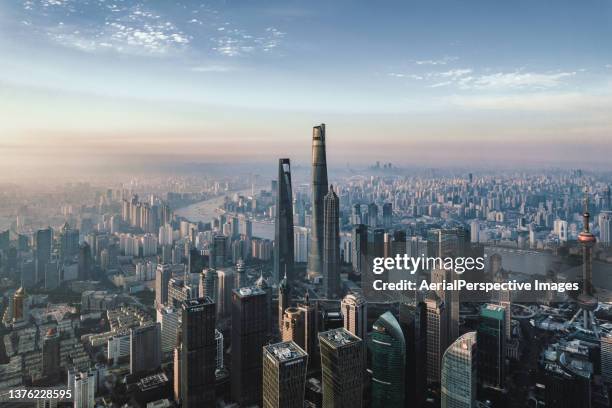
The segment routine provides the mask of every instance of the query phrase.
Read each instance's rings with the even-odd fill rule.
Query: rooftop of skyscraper
[[[266,292],[260,288],[256,286],[252,286],[248,287],[244,287],[239,289],[235,289],[232,291],[241,297],[246,297],[258,295],[263,294],[267,293]]]
[[[486,304],[481,310],[481,316],[484,317],[492,318],[497,319],[503,319],[505,310],[502,306],[494,304]]]
[[[268,356],[273,358],[280,362],[284,362],[293,360],[301,358],[307,355],[305,351],[301,348],[293,341],[287,341],[285,342],[278,343],[265,346],[264,349],[268,352]]]
[[[361,341],[359,338],[343,328],[339,328],[324,332],[319,333],[319,339],[330,345],[335,348],[345,346],[345,345]]]

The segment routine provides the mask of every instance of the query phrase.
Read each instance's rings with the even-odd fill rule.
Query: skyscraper
[[[390,228],[392,225],[392,203],[384,203],[382,212],[383,214],[383,226],[386,228]]]
[[[427,356],[427,379],[428,383],[439,384],[440,380],[441,359],[446,348],[448,323],[447,322],[447,315],[444,302],[433,291],[425,300],[427,311],[427,344],[426,348]]]
[[[505,384],[505,368],[506,348],[505,323],[505,309],[501,306],[493,304],[487,304],[482,307],[480,315],[481,320],[477,332],[478,354],[478,373],[479,381],[482,385],[498,389],[503,389]]]
[[[95,394],[97,386],[97,376],[95,371],[89,371],[87,372],[81,372],[75,375],[74,380],[74,408],[88,408],[95,407]]]
[[[612,243],[612,211],[605,211],[600,213],[599,217],[600,239],[599,241],[601,245],[610,246]]]
[[[208,297],[214,301],[217,309],[219,308],[218,301],[218,282],[219,282],[217,270],[214,268],[207,268],[202,271],[200,275],[199,288],[200,295],[203,297]]]
[[[372,203],[368,204],[368,225],[373,228],[379,227],[378,226],[378,206],[373,201]]]
[[[161,351],[162,346],[160,325],[158,322],[145,325],[130,329],[130,374],[136,374],[143,373],[157,369],[161,364]]]
[[[93,264],[91,247],[86,241],[80,245],[79,249],[78,258],[78,276],[79,280],[89,280],[93,278],[92,274]]]
[[[601,336],[601,374],[605,382],[612,385],[612,335]]]
[[[399,310],[399,320],[404,336],[406,347],[405,403],[415,408],[419,408],[423,406],[425,402],[427,379],[426,373],[427,371],[427,308],[424,302],[418,302],[414,304],[400,303]]]
[[[445,351],[442,362],[441,387],[441,408],[473,408],[476,400],[477,373],[476,344],[476,332],[469,332],[460,337]]]
[[[355,336],[342,327],[328,331],[319,333],[321,364],[323,403],[323,408],[360,408],[363,403],[363,374],[365,369],[363,353],[364,349],[362,344],[363,340]]]
[[[212,249],[209,260],[211,268],[220,268],[224,266],[226,257],[227,247],[227,237],[220,234],[214,235]]]
[[[247,285],[246,270],[246,268],[243,259],[239,259],[236,263],[235,268],[236,273],[235,274],[235,278],[234,289],[238,289]]]
[[[405,382],[406,348],[404,336],[399,323],[392,313],[387,311],[374,323],[369,343],[371,358],[372,375],[371,408],[400,407],[404,406],[404,388]]]
[[[293,219],[293,205],[290,161],[288,158],[279,159],[278,176],[278,190],[276,200],[275,244],[274,249],[274,260],[273,279],[275,283],[279,281],[285,272],[290,286],[296,277],[294,275],[294,242]]]
[[[268,345],[263,348],[263,408],[303,408],[307,368],[309,355],[295,343],[291,341]]]
[[[261,404],[262,392],[262,362],[261,351],[266,341],[267,326],[265,309],[267,305],[266,292],[256,287],[246,287],[233,291],[232,302],[232,319],[231,340],[232,354],[231,387],[232,399],[242,406]]]
[[[158,264],[156,269],[155,292],[155,300],[156,306],[161,305],[167,304],[168,300],[168,288],[169,282],[172,276],[170,265],[164,264]]]
[[[36,232],[35,239],[36,248],[35,269],[36,272],[35,277],[35,283],[42,282],[45,276],[45,270],[49,261],[50,261],[53,241],[53,231],[50,226],[48,228],[39,230]]]
[[[459,292],[444,289],[440,289],[435,292],[445,305],[446,321],[448,326],[446,331],[447,337],[444,341],[443,347],[446,348],[459,336],[459,314],[460,310],[459,296]],[[434,283],[452,282],[454,279],[453,271],[442,268],[438,269],[436,268],[431,271],[431,282]]]
[[[67,260],[71,258],[78,253],[79,245],[79,230],[71,229],[68,223],[65,223],[61,230],[60,241],[60,256],[63,261]]]
[[[60,342],[59,335],[55,328],[50,328],[44,336],[42,346],[42,375],[47,378],[55,378],[59,374],[60,364]]]
[[[169,306],[158,306],[156,312],[157,312],[156,321],[160,324],[161,338],[161,349],[163,353],[171,353],[177,342],[177,336],[179,325],[179,310]]]
[[[231,313],[231,309],[232,293],[234,286],[235,279],[231,270],[227,269],[222,269],[217,271],[217,296],[216,294],[217,314],[218,318],[230,317]]]
[[[312,228],[310,252],[308,262],[308,273],[309,277],[320,276],[323,270],[322,260],[323,256],[324,213],[324,198],[328,192],[328,185],[325,142],[326,138],[325,125],[323,124],[313,127],[312,145],[312,217],[311,222]]]
[[[356,336],[362,339],[367,338],[367,303],[365,299],[361,294],[349,293],[341,300],[341,312],[343,316],[344,328]]]
[[[183,407],[188,408],[212,407],[215,403],[215,388],[216,350],[217,346],[215,336],[215,305],[210,298],[199,298],[197,299],[189,299],[182,303],[181,336],[181,402]]]
[[[366,268],[366,259],[368,240],[368,233],[367,226],[363,224],[358,224],[353,227],[352,236],[353,243],[352,247],[353,253],[352,260],[353,270],[358,276],[365,272]]]
[[[282,338],[283,326],[283,322],[285,310],[290,307],[291,297],[291,290],[284,277],[279,284],[278,295],[278,327],[280,335]]]
[[[26,295],[25,288],[21,287],[13,294],[13,322],[19,322],[24,320],[28,318],[27,313],[25,309],[26,305],[25,303]]]
[[[327,299],[332,299],[337,298],[340,294],[340,252],[339,219],[339,199],[331,185],[329,191],[324,200],[324,234],[323,257],[323,290]]]

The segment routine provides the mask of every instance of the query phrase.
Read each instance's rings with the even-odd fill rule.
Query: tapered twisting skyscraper
[[[294,242],[293,225],[292,192],[290,160],[287,158],[279,159],[278,176],[278,184],[276,204],[275,238],[274,259],[274,282],[278,283],[285,273],[286,275],[287,283],[292,284],[295,278],[294,273]]]
[[[312,227],[310,251],[308,261],[308,273],[309,277],[321,276],[323,268],[322,262],[323,246],[324,222],[324,198],[328,192],[328,185],[325,142],[325,124],[313,127],[312,150],[312,216],[311,223]]]

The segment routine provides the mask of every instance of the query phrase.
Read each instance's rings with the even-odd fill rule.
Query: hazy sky
[[[328,123],[329,160],[340,165],[348,161],[368,162],[377,160],[434,165],[446,163],[498,162],[545,163],[559,166],[589,160],[604,167],[612,162],[612,0],[443,1],[429,0],[224,1],[8,0],[0,2],[0,150],[4,169],[18,174],[24,167],[44,168],[49,165],[188,160],[266,160],[285,155],[300,161],[308,161],[311,126],[320,122]]]

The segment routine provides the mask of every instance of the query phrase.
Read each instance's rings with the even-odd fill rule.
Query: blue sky
[[[612,6],[611,0],[567,1],[563,0],[495,1],[210,1],[31,0],[0,3],[0,109],[7,117],[0,119],[0,146],[15,154],[48,159],[60,154],[76,162],[92,153],[121,160],[180,160],[232,158],[262,160],[281,155],[307,160],[310,127],[319,122],[328,122],[332,152],[343,160],[367,161],[376,159],[412,162],[466,162],[493,160],[557,163],[583,161],[576,149],[579,144],[594,162],[608,163],[612,148]]]

